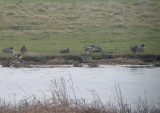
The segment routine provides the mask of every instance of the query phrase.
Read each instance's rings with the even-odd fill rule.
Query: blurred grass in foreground
[[[143,100],[143,98],[139,98],[139,101],[133,104],[129,104],[125,102],[119,85],[115,86],[116,94],[115,102],[108,102],[104,104],[96,92],[91,92],[94,98],[93,99],[91,103],[89,103],[84,99],[78,99],[76,98],[76,94],[74,90],[74,85],[73,87],[72,79],[70,80],[71,84],[70,86],[70,90],[68,89],[66,85],[66,81],[62,78],[58,80],[56,79],[52,81],[52,85],[51,96],[50,98],[45,96],[45,94],[44,93],[44,98],[40,99],[40,100],[33,96],[20,101],[18,104],[16,100],[13,100],[13,103],[8,103],[4,101],[0,100],[0,112],[3,113],[159,113],[160,111],[160,104],[155,102],[151,103],[149,103],[148,104],[146,96]],[[131,108],[134,106],[134,109]],[[72,99],[71,97],[72,94]]]

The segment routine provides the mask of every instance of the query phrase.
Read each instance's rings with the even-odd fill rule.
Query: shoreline
[[[83,62],[81,57],[77,56],[68,55],[64,56],[54,56],[36,57],[26,56],[21,59],[17,60],[13,59],[14,58],[0,57],[0,65],[1,65],[9,60],[9,64],[12,64],[12,62],[20,62],[24,64],[25,66],[36,65],[42,66],[47,65],[73,65],[74,63],[78,63],[86,65],[92,62],[94,62],[98,64],[99,65],[153,65],[158,62],[160,61],[160,55],[154,56],[156,55],[124,55],[120,57],[121,56],[106,55],[102,55],[104,56],[100,58],[96,58],[93,56],[91,61],[87,63]]]

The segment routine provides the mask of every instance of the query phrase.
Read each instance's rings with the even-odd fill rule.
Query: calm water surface
[[[93,100],[92,91],[96,91],[99,95],[103,102],[108,102],[115,99],[116,95],[115,86],[119,85],[121,89],[123,97],[128,103],[132,103],[137,102],[138,97],[145,97],[145,93],[148,100],[160,101],[160,68],[132,68],[124,66],[108,66],[102,65],[98,68],[89,68],[85,67],[81,68],[69,67],[44,68],[4,68],[0,67],[0,99],[11,100],[15,99],[18,100],[25,98],[23,97],[28,97],[32,95],[37,96],[35,97],[40,98],[44,96],[44,94],[50,96],[51,81],[55,79],[60,79],[62,76],[66,81],[68,88],[71,84],[71,77],[72,79],[77,98],[85,98],[89,100]]]

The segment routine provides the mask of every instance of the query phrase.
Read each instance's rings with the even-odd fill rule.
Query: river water
[[[76,98],[84,98],[87,100],[93,100],[92,91],[96,91],[99,96],[104,103],[115,99],[116,95],[116,87],[120,86],[120,88],[125,101],[126,99],[128,103],[133,103],[138,101],[136,100],[140,97],[144,98],[146,96],[148,101],[160,101],[160,68],[156,67],[152,68],[153,67],[143,67],[135,68],[128,66],[117,66],[103,65],[98,68],[92,68],[84,67],[78,68],[72,67],[68,67],[62,66],[64,67],[46,68],[6,68],[0,67],[0,98],[7,101],[11,101],[14,99],[19,100],[33,95],[39,98],[43,97],[44,93],[49,96],[52,82],[51,81],[55,79],[59,80],[61,77],[65,79],[67,87],[73,83],[74,91],[75,89]]]

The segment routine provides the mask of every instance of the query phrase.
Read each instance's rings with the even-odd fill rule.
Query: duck
[[[99,67],[99,64],[95,62],[92,62],[88,64],[88,66],[93,68],[94,67]]]
[[[59,51],[59,52],[63,54],[64,53],[70,53],[70,50],[68,49],[63,50]]]
[[[26,52],[27,50],[28,49],[24,46],[26,45],[22,46],[22,48],[20,50],[22,54]]]
[[[77,62],[73,64],[73,67],[83,67],[83,64],[82,64],[78,62]]]
[[[141,45],[137,47],[137,51],[143,52],[145,49],[145,47],[143,43],[142,45]]]
[[[134,46],[130,48],[131,52],[135,53],[138,52],[142,52],[146,49],[145,48],[144,44],[138,46]]]
[[[136,53],[137,51],[137,46],[134,46],[130,48],[131,52]]]
[[[95,51],[95,46],[93,45],[89,46],[85,46],[84,48],[85,52],[91,52]]]
[[[102,52],[102,48],[100,47],[95,47],[94,53],[95,52]]]
[[[23,63],[19,62],[12,62],[12,66],[15,67],[23,67],[25,65]]]
[[[20,54],[15,54],[14,57],[15,60],[21,60],[22,59],[22,55]]]
[[[10,61],[11,60],[7,59],[8,60],[2,63],[2,67],[10,67]]]
[[[4,54],[5,53],[9,53],[12,54],[13,52],[13,47],[11,47],[3,49]]]

